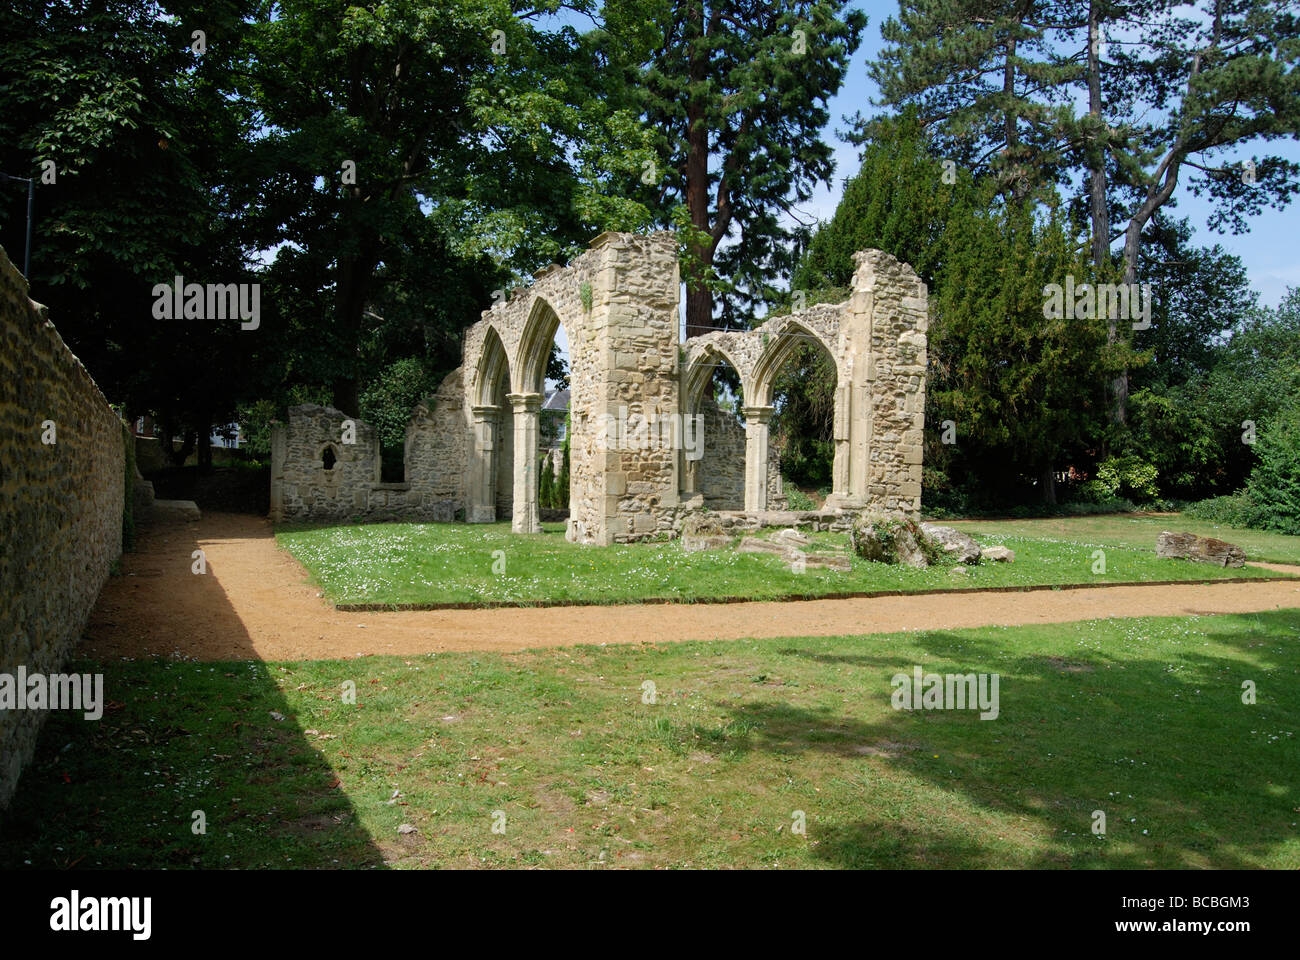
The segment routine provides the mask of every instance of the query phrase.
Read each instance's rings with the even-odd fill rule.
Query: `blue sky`
[[[1184,175],[1175,194],[1174,215],[1189,218],[1196,243],[1207,247],[1217,243],[1243,260],[1252,286],[1260,295],[1262,304],[1276,306],[1289,287],[1300,287],[1300,206],[1279,212],[1268,208],[1249,221],[1249,233],[1237,236],[1213,232],[1206,226],[1211,207],[1207,200],[1195,197],[1187,188]],[[809,202],[798,206],[800,212],[824,220],[832,215],[842,192],[843,179],[858,171],[857,149],[835,137],[835,131],[847,127],[842,118],[859,111],[868,116],[875,110],[870,100],[879,92],[867,75],[865,63],[881,50],[880,24],[899,9],[896,2],[866,2],[856,5],[867,14],[870,20],[841,92],[829,102],[832,119],[824,135],[835,150],[836,170],[833,185],[820,188]],[[1257,145],[1241,152],[1240,158],[1275,153],[1300,163],[1300,144],[1293,140]]]

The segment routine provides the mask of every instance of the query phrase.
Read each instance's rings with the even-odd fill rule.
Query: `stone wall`
[[[0,528],[3,534],[0,557],[0,672],[12,675],[21,664],[30,673],[58,673],[77,642],[100,591],[121,552],[125,478],[125,438],[123,425],[80,361],[69,350],[41,307],[30,300],[26,281],[0,249]],[[46,712],[0,710],[0,808],[11,798],[23,766],[30,760]],[[53,443],[43,443],[44,421],[53,421]]]
[[[445,521],[464,519],[465,471],[472,435],[463,415],[463,368],[459,368],[445,378],[435,393],[416,407],[408,424],[405,451],[405,480],[419,500],[416,516],[421,519]]]
[[[705,397],[697,413],[702,416],[701,457],[695,467],[697,474],[697,490],[703,497],[704,506],[711,510],[742,510],[744,503],[745,454],[745,430],[734,415],[722,410],[711,397]]]
[[[773,318],[753,330],[716,332],[679,344],[677,245],[671,232],[649,234],[604,233],[567,266],[552,265],[489,310],[464,333],[462,365],[413,416],[408,427],[406,483],[379,484],[379,446],[359,420],[357,443],[347,451],[335,445],[341,471],[326,477],[320,452],[338,437],[342,412],[300,407],[273,439],[273,518],[317,519],[372,518],[510,520],[516,533],[540,531],[539,487],[545,364],[560,325],[567,334],[570,357],[570,540],[592,545],[671,535],[681,512],[705,506],[760,514],[787,505],[770,428],[775,379],[799,346],[813,341],[832,359],[836,373],[831,510],[873,510],[914,515],[919,511],[926,355],[927,290],[909,266],[878,250],[859,253],[849,299]],[[726,361],[741,379],[744,424],[712,407],[712,372]],[[705,417],[704,460],[690,462],[681,447],[680,424],[697,412]],[[650,444],[622,440],[646,424],[678,424],[675,444],[654,426]]]
[[[377,433],[373,427],[334,408],[306,404],[289,408],[287,422],[274,424],[272,431],[272,476],[271,519],[277,520],[312,521],[347,521],[354,517],[372,517],[372,492],[393,485],[381,484],[381,452]],[[351,443],[345,443],[345,422],[350,420],[356,430]],[[385,496],[374,498],[374,506],[388,502]],[[417,501],[405,505],[413,508]]]
[[[914,516],[920,509],[921,460],[928,316],[928,290],[910,266],[877,249],[854,254],[856,267],[849,298],[841,303],[817,305],[769,320],[753,330],[715,332],[686,342],[682,403],[687,413],[697,411],[718,363],[727,362],[740,377],[745,405],[746,435],[745,511],[760,512],[769,509],[778,477],[774,477],[769,426],[776,377],[800,344],[816,343],[834,363],[837,378],[834,419],[835,452],[828,509],[873,510]]]

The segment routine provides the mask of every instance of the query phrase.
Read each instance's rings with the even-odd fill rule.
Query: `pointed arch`
[[[719,345],[710,343],[706,345],[691,361],[684,380],[685,392],[683,408],[688,413],[696,412],[720,362],[728,364],[742,379],[742,393],[750,386],[743,382],[742,369],[728,352]]]
[[[489,323],[483,341],[476,370],[472,394],[474,406],[499,406],[505,402],[499,388],[503,378],[509,380],[510,367],[509,360],[501,338],[495,327]]]
[[[540,295],[535,297],[522,333],[514,364],[512,384],[512,392],[518,394],[542,394],[546,367],[557,331],[562,322],[558,313],[546,299]]]
[[[777,374],[802,342],[814,342],[820,347],[823,354],[832,361],[836,370],[837,386],[842,380],[842,373],[835,352],[822,336],[811,327],[792,317],[779,320],[773,330],[763,330],[769,339],[754,367],[752,400],[747,398],[747,402],[762,406],[770,406],[773,401],[772,393]]]

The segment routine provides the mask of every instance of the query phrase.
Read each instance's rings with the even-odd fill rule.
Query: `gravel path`
[[[212,660],[239,659],[290,660],[474,650],[508,651],[543,646],[850,634],[1063,622],[1109,617],[1210,615],[1300,607],[1300,583],[1240,580],[1211,585],[1116,586],[1006,593],[979,593],[779,602],[346,613],[335,610],[308,582],[304,569],[275,543],[268,520],[252,515],[208,513],[197,523],[162,523],[143,532],[136,552],[123,556],[123,576],[110,578],[93,613],[79,652],[95,658],[156,655]],[[192,551],[203,548],[209,572],[202,577],[191,573]],[[1300,573],[1300,567],[1268,566],[1280,572]]]

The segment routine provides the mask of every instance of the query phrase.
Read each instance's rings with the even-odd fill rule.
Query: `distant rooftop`
[[[543,410],[554,411],[567,411],[570,404],[570,391],[567,389],[550,392],[546,397],[542,407]]]

